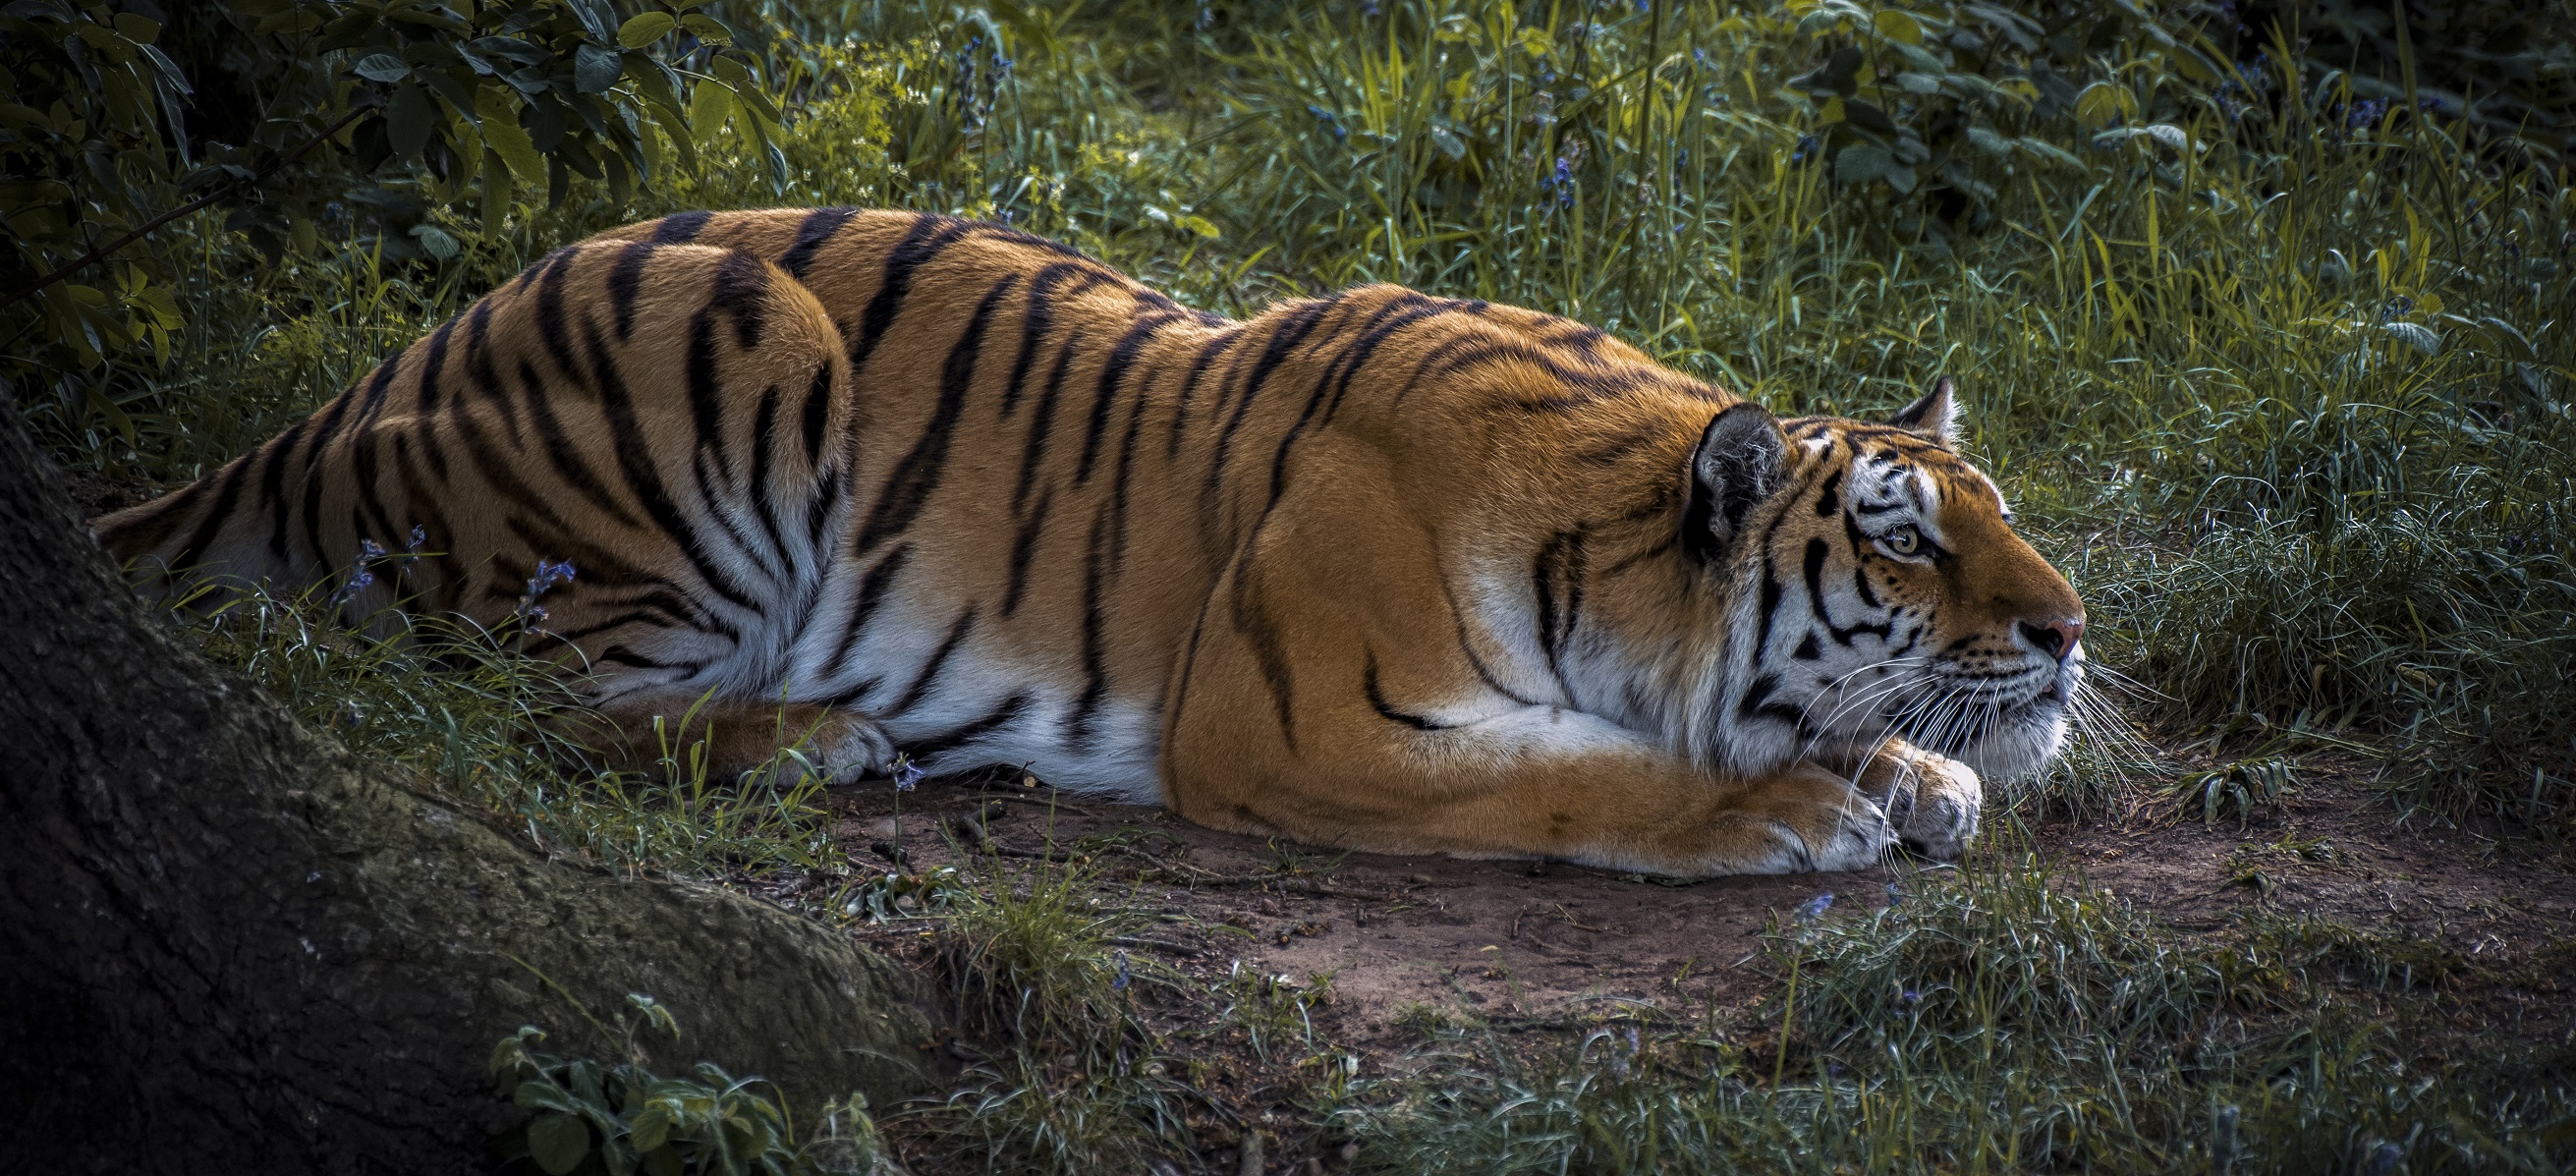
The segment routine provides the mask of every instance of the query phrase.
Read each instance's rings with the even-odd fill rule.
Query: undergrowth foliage
[[[108,62],[118,87],[0,108],[0,156],[72,168],[80,129],[130,160],[95,183],[0,186],[24,249],[12,265],[37,272],[86,249],[77,226],[140,225],[204,183],[269,188],[279,156],[351,109],[386,142],[332,139],[403,202],[331,201],[319,188],[238,222],[217,211],[176,222],[0,323],[13,394],[59,462],[128,494],[183,483],[277,432],[549,249],[628,220],[694,207],[886,205],[1006,220],[1092,251],[1184,300],[1229,315],[1278,299],[1381,279],[1566,313],[1787,413],[1879,413],[1957,376],[1971,447],[2089,604],[2097,676],[2126,714],[2090,713],[2072,756],[2031,791],[2081,813],[2115,809],[2120,779],[2174,772],[2140,732],[2202,739],[2222,762],[2168,801],[2206,822],[2225,820],[2298,787],[2284,756],[2319,744],[2370,757],[2410,802],[2563,834],[2576,821],[2576,194],[2565,163],[2571,19],[2552,5],[1339,0],[1321,6],[1127,0],[975,8],[923,0],[468,5],[552,72],[483,75],[442,38],[376,24],[292,74],[339,105],[268,120],[293,134],[190,151],[150,105],[175,100],[159,51],[218,92],[139,6],[15,6],[9,28],[93,26],[91,49],[11,40],[3,62],[19,90]],[[2461,968],[2438,947],[2294,919],[2247,923],[2217,948],[2004,848],[1890,900],[1845,900],[1768,940],[1777,999],[1754,1011],[1766,1037],[1606,1027],[1560,1057],[1457,1034],[1450,1062],[1422,1082],[1353,1083],[1309,1007],[1322,996],[1277,977],[1237,973],[1208,996],[1226,1008],[1210,1034],[1235,1033],[1389,1171],[2557,1172],[2576,1154],[2564,1063],[2428,1064],[2375,1027],[2369,1002],[2414,998]],[[1175,1042],[1147,1028],[1138,1001],[1187,983],[1125,943],[1151,932],[1082,866],[998,862],[980,873],[861,876],[831,843],[818,785],[790,755],[750,782],[693,771],[681,727],[662,771],[621,776],[585,767],[567,685],[532,672],[506,635],[468,631],[436,617],[342,615],[328,588],[299,600],[253,593],[182,623],[316,726],[498,815],[550,851],[696,875],[801,871],[848,917],[945,919],[937,942],[947,998],[994,1052],[971,1056],[950,1097],[888,1121],[1005,1170],[1118,1171],[1191,1158],[1213,1111]],[[534,160],[519,150],[545,102],[623,116],[565,130],[591,159]],[[298,16],[428,7],[289,0],[226,7]],[[535,1051],[510,1064],[564,1086],[574,1064]],[[641,1121],[584,1119],[588,1157]],[[249,169],[190,187],[171,162]]]

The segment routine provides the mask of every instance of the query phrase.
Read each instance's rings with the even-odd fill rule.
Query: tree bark
[[[0,1167],[17,1172],[487,1171],[487,1140],[515,1117],[483,1070],[495,1042],[523,1023],[547,1026],[556,1049],[619,1053],[571,1003],[607,1018],[631,990],[650,993],[678,1014],[686,1057],[772,1078],[794,1095],[800,1124],[821,1100],[863,1089],[879,1107],[926,1084],[923,1022],[900,970],[823,927],[739,895],[694,884],[618,877],[544,858],[452,805],[397,787],[197,653],[113,576],[11,405],[0,401],[0,1010]]]

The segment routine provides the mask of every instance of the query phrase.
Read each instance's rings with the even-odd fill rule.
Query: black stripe
[[[1552,675],[1565,685],[1561,662],[1564,648],[1579,624],[1585,584],[1587,530],[1579,525],[1575,530],[1558,532],[1541,546],[1533,560],[1532,578],[1541,648]]]
[[[1122,334],[1103,361],[1074,476],[1075,486],[1086,484],[1095,467],[1101,442],[1107,427],[1116,393],[1137,361],[1143,348],[1155,333],[1179,318],[1178,314],[1158,313],[1141,317]]]
[[[967,234],[971,224],[950,217],[923,214],[888,256],[881,284],[864,311],[857,336],[850,341],[850,364],[855,377],[891,326],[910,291],[913,273],[936,258],[940,252]]]
[[[1837,488],[1844,471],[1838,468],[1827,474],[1820,489],[1815,506],[1815,512],[1818,517],[1830,517],[1840,512],[1840,499]]]
[[[952,624],[943,641],[909,687],[888,709],[877,713],[878,718],[889,719],[899,717],[920,703],[931,690],[944,666],[970,634],[977,620],[977,608],[970,606]]]
[[[1811,661],[1820,659],[1821,651],[1815,633],[1811,630],[1802,637],[1801,641],[1793,652],[1792,657],[1798,660]]]
[[[1378,308],[1353,344],[1338,359],[1338,373],[1333,391],[1324,406],[1320,422],[1329,424],[1347,394],[1358,371],[1372,359],[1376,350],[1388,339],[1413,324],[1455,311],[1455,302],[1435,301],[1407,293],[1390,299]]]
[[[281,563],[288,561],[287,535],[290,519],[289,501],[283,491],[284,468],[293,449],[303,433],[312,423],[312,417],[298,422],[273,442],[262,471],[260,497],[268,506],[271,513],[271,528],[268,548],[273,558]]]
[[[810,269],[816,253],[836,235],[858,211],[845,205],[814,210],[807,215],[800,224],[793,242],[776,262],[780,268],[801,280]]]
[[[1760,595],[1756,646],[1752,649],[1754,660],[1758,663],[1767,657],[1768,644],[1774,625],[1774,620],[1784,598],[1784,589],[1777,575],[1775,562],[1766,554],[1763,561],[1763,581]]]
[[[1418,730],[1429,731],[1449,729],[1449,725],[1439,723],[1424,717],[1398,711],[1388,703],[1381,691],[1379,681],[1379,664],[1372,649],[1366,655],[1363,686],[1366,697],[1373,709],[1382,717]]]
[[[1215,359],[1229,349],[1242,337],[1243,329],[1240,324],[1229,324],[1204,343],[1196,354],[1178,397],[1167,445],[1167,460],[1177,460],[1190,405],[1197,387]]]
[[[978,355],[994,310],[1020,278],[1015,273],[994,284],[975,309],[943,365],[939,397],[926,431],[891,473],[856,541],[856,550],[862,554],[910,527],[920,516],[940,482],[959,418],[971,387]]]
[[[618,341],[623,342],[631,338],[636,300],[639,296],[646,260],[659,248],[651,242],[636,242],[623,247],[611,268],[606,283]]]
[[[1814,619],[1823,626],[1836,643],[1849,648],[1855,634],[1871,633],[1883,639],[1893,632],[1889,624],[1860,624],[1847,627],[1837,626],[1830,616],[1822,592],[1822,571],[1829,554],[1829,545],[1824,538],[1810,538],[1805,548],[1803,574]]]
[[[807,538],[809,549],[820,549],[824,532],[847,487],[843,469],[836,467],[825,474],[816,487],[808,503]]]
[[[689,211],[666,216],[658,222],[651,239],[656,244],[687,244],[693,242],[708,222],[713,214],[707,211]]]
[[[541,447],[554,471],[594,506],[624,526],[637,527],[644,524],[627,505],[614,497],[555,414],[552,402],[533,366],[522,360],[517,373],[526,391],[530,414]]]
[[[1071,262],[1058,262],[1044,266],[1030,276],[1019,347],[1010,376],[1003,390],[1000,411],[1002,419],[1007,420],[1014,414],[1034,364],[1038,348],[1053,328],[1056,287],[1079,274],[1084,280],[1062,296],[1070,297],[1093,285],[1110,280],[1087,265]]]
[[[216,476],[215,499],[188,542],[182,546],[177,557],[172,563],[173,570],[188,568],[198,563],[206,547],[229,518],[238,499],[252,463],[251,455],[246,455],[227,464]]]
[[[1075,352],[1083,333],[1078,327],[1070,332],[1060,346],[1054,367],[1035,404],[1011,500],[1014,513],[1020,511],[1037,476],[1052,430],[1052,423],[1064,379],[1075,357]]]
[[[772,484],[774,443],[773,432],[781,396],[779,388],[773,384],[764,388],[756,410],[753,428],[753,450],[748,489],[764,532],[783,563],[791,563],[778,509],[778,499]]]
[[[494,304],[501,295],[497,292],[478,301],[468,315],[469,338],[466,344],[466,364],[468,376],[476,391],[484,398],[498,404],[511,446],[515,449],[523,445],[523,429],[519,408],[494,365],[489,323]],[[466,415],[459,396],[455,415],[461,419]]]
[[[1235,433],[1243,424],[1260,388],[1294,348],[1308,336],[1337,303],[1337,298],[1326,298],[1307,303],[1287,312],[1273,329],[1259,357],[1254,363],[1232,411],[1218,433],[1205,481],[1206,497],[1210,502],[1216,499]]]
[[[907,543],[895,547],[863,576],[832,660],[828,677],[837,678],[871,618],[906,565],[914,549]]]
[[[1096,519],[1090,533],[1086,562],[1081,627],[1081,657],[1086,685],[1065,720],[1065,741],[1077,751],[1089,751],[1092,741],[1091,723],[1106,695],[1104,574],[1103,561],[1103,525]]]
[[[563,293],[564,279],[575,253],[573,246],[558,250],[531,270],[537,274],[537,317],[540,337],[548,355],[568,381],[578,384],[585,379],[574,354],[564,319],[565,311]]]
[[[733,316],[737,347],[745,352],[756,348],[765,327],[765,303],[768,281],[764,266],[747,254],[731,253],[718,264],[708,300],[690,318],[684,383],[696,433],[693,462],[713,456],[720,479],[730,484],[734,474],[722,433],[722,409],[724,393],[719,376],[715,319],[720,313]]]
[[[1055,493],[1051,487],[1040,495],[1036,507],[1021,522],[1012,548],[1006,592],[1000,608],[1001,615],[1007,619],[1016,611],[1024,593],[1034,556]]]
[[[1111,571],[1115,574],[1122,570],[1128,531],[1127,523],[1129,494],[1134,453],[1146,413],[1150,377],[1140,380],[1127,427],[1124,432],[1114,465],[1111,496],[1107,507],[1110,523],[1108,559]]]
[[[582,324],[585,348],[604,416],[609,424],[613,451],[626,484],[656,526],[681,549],[706,587],[746,611],[759,611],[754,599],[733,583],[724,570],[707,557],[703,544],[680,512],[661,479],[621,372],[594,324],[586,318]]]
[[[917,762],[927,762],[1015,722],[1032,704],[1033,699],[1027,691],[1020,691],[1011,695],[990,712],[965,724],[940,734],[907,743],[904,750]]]
[[[830,402],[832,370],[827,362],[819,365],[802,406],[802,431],[805,451],[809,469],[819,469],[822,464],[822,454]]]

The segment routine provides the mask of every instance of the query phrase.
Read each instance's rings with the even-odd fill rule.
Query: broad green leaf
[[[1886,8],[1877,12],[1872,21],[1874,27],[1881,35],[1906,44],[1920,44],[1923,38],[1923,31],[1919,22],[1910,14],[1896,8]]]
[[[2418,323],[2400,321],[2383,324],[2383,331],[2412,346],[2427,356],[2439,355],[2443,341],[2438,333],[2430,328]]]
[[[1436,147],[1451,160],[1463,159],[1467,151],[1467,144],[1449,129],[1434,126],[1430,131],[1430,137]]]
[[[430,139],[435,124],[435,102],[419,85],[406,82],[394,91],[386,112],[387,132],[395,161],[412,162],[418,160]]]
[[[1966,135],[1972,145],[1986,154],[1998,157],[2008,156],[2014,148],[2010,140],[1989,128],[1981,126],[1972,126],[1966,131]]]
[[[1843,148],[1835,157],[1835,179],[1844,183],[1864,183],[1881,177],[1896,166],[1887,149],[1874,144],[1862,143]]]
[[[662,38],[678,26],[678,21],[668,13],[655,11],[640,14],[625,21],[618,31],[618,40],[621,46],[631,49],[641,48]]]
[[[715,135],[735,110],[730,91],[721,84],[701,82],[693,88],[688,117],[693,136],[700,147],[711,147]]]
[[[586,94],[602,93],[614,86],[623,72],[623,62],[619,54],[593,45],[584,44],[575,49],[575,85],[578,92]]]
[[[508,89],[498,86],[486,86],[477,92],[476,111],[485,145],[496,153],[519,182],[533,184],[542,182],[545,175],[544,161],[519,121],[519,110]]]
[[[1856,99],[1845,99],[1843,118],[1856,127],[1879,135],[1892,137],[1898,133],[1897,124],[1882,110],[1874,104]]]
[[[357,75],[368,80],[384,83],[398,82],[409,75],[411,67],[399,58],[387,53],[374,53],[361,58],[352,68]]]
[[[2106,81],[2097,81],[2087,86],[2079,95],[2075,104],[2075,113],[2079,123],[2088,128],[2106,126],[2118,118],[2135,116],[2135,99],[2127,89]]]
[[[1907,71],[1898,74],[1894,80],[1897,87],[1908,93],[1927,96],[1941,93],[1941,79],[1919,72]]]
[[[680,23],[682,28],[703,42],[718,45],[730,44],[734,38],[731,30],[714,18],[698,13],[689,13],[681,18]]]
[[[565,1176],[578,1166],[591,1149],[590,1127],[581,1119],[566,1114],[545,1114],[530,1122],[526,1131],[531,1155],[542,1169],[554,1176]]]
[[[640,1153],[649,1153],[663,1147],[668,1140],[672,1125],[668,1110],[657,1104],[647,1107],[633,1118],[629,1131],[631,1145]]]

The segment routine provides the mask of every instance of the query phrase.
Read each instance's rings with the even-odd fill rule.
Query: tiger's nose
[[[2017,623],[2021,635],[2037,649],[2060,662],[2065,661],[2077,647],[2081,639],[2085,623],[2081,616],[2054,618],[2040,625],[2025,621]]]

